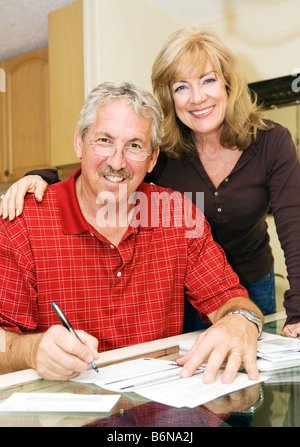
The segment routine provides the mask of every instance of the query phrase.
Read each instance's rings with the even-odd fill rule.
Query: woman
[[[250,297],[260,308],[264,314],[276,312],[273,260],[265,218],[271,204],[280,239],[285,252],[291,287],[285,298],[288,322],[298,323],[300,311],[300,239],[298,232],[300,221],[300,170],[295,149],[289,132],[277,124],[262,119],[261,111],[251,99],[246,81],[232,53],[213,33],[194,30],[180,30],[169,38],[155,60],[152,72],[153,89],[161,104],[165,118],[163,152],[169,157],[159,161],[161,170],[152,181],[185,192],[204,191],[204,211],[216,240],[223,248],[232,267],[238,274],[241,282],[248,290]]]
[[[152,73],[153,90],[161,103],[164,115],[164,138],[158,163],[152,174],[145,180],[183,192],[193,193],[194,202],[197,192],[204,192],[204,211],[216,241],[222,246],[232,267],[239,276],[241,282],[248,290],[250,298],[258,305],[265,315],[276,311],[273,259],[267,231],[266,216],[271,205],[280,241],[286,258],[290,288],[285,294],[285,303],[287,319],[283,334],[296,337],[300,329],[300,169],[295,148],[289,131],[278,124],[262,119],[261,111],[252,100],[244,77],[231,51],[211,32],[185,29],[177,32],[168,39],[154,62]],[[185,330],[199,329],[198,322],[194,327],[190,321]]]

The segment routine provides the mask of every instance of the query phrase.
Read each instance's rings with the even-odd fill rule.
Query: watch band
[[[245,309],[239,309],[241,310],[232,311],[225,315],[226,316],[234,314],[238,314],[242,315],[251,322],[255,324],[256,324],[258,331],[258,339],[261,336],[263,327],[261,320],[255,313],[249,310]]]

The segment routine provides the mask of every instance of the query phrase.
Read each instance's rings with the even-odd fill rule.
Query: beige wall
[[[152,63],[163,43],[172,32],[184,26],[146,0],[84,0],[85,81],[86,85],[86,93],[96,84],[108,79],[131,80],[151,90],[150,76]],[[254,2],[252,6],[229,13],[217,18],[206,20],[197,19],[189,26],[198,26],[211,28],[219,34],[234,52],[244,68],[248,83],[291,74],[296,68],[300,68],[300,28],[299,24],[300,10],[300,0],[263,0],[259,3]],[[235,0],[227,0],[227,8],[234,9]]]
[[[202,21],[197,21],[194,25],[202,26],[204,25],[213,29],[224,39],[226,43],[235,53],[245,70],[248,83],[292,74],[293,69],[300,67],[300,28],[299,24],[300,10],[300,4],[299,0],[266,0],[259,3],[254,3],[252,7],[212,20]],[[234,8],[234,0],[229,0],[228,4]]]
[[[151,68],[154,60],[163,43],[171,33],[183,25],[164,13],[146,0],[84,0],[84,47],[85,69],[85,95],[98,83],[109,80],[133,82],[151,91]]]
[[[284,292],[289,288],[289,284],[287,278],[287,272],[285,262],[284,253],[282,249],[277,235],[276,228],[273,216],[268,215],[267,220],[268,228],[268,232],[270,236],[270,245],[271,245],[274,258],[274,269],[275,275],[276,297],[277,311],[280,312],[284,310],[283,304]]]

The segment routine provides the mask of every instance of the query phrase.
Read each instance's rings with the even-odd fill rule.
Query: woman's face
[[[207,136],[213,136],[217,135],[222,127],[224,120],[228,101],[228,97],[225,84],[219,77],[209,62],[207,62],[201,75],[196,78],[189,78],[182,77],[174,82],[171,86],[175,109],[178,119],[195,133],[195,137],[200,136],[204,138]]]

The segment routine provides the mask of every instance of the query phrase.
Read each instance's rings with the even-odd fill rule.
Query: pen
[[[81,341],[79,337],[74,330],[70,323],[66,317],[63,313],[59,306],[54,302],[52,302],[52,307],[60,320],[64,327],[70,331],[71,333],[77,337],[77,339]],[[95,363],[93,362],[91,362],[91,366],[98,374],[99,372],[99,371]]]

